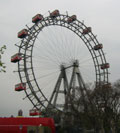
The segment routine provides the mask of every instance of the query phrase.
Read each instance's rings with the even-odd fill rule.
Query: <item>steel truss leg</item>
[[[60,73],[57,81],[54,89],[50,99],[49,104],[51,104],[55,107],[57,102],[58,94],[60,91],[60,87],[63,79],[64,87],[63,93],[64,95],[66,100],[66,96],[68,88],[68,83],[65,69],[64,68],[63,66],[61,69],[61,73]],[[52,103],[53,103],[54,104],[52,104]]]

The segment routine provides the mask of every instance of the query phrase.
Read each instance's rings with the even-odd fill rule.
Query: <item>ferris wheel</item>
[[[64,111],[68,109],[70,104],[70,97],[72,97],[72,100],[76,99],[82,95],[83,97],[85,94],[85,92],[88,85],[87,84],[91,83],[95,87],[99,87],[102,85],[109,85],[108,77],[109,73],[108,70],[109,64],[106,60],[105,55],[103,51],[103,45],[98,42],[96,35],[93,34],[91,27],[87,27],[84,23],[78,20],[76,15],[61,14],[58,10],[52,11],[54,12],[49,12],[49,16],[45,16],[38,14],[32,18],[32,26],[25,26],[28,28],[21,30],[18,34],[18,36],[21,40],[19,44],[15,44],[19,47],[18,53],[11,57],[11,62],[18,63],[18,71],[21,83],[17,84],[15,88],[16,91],[20,91],[24,90],[27,98],[28,98],[36,109],[43,109],[54,108],[61,111]]]

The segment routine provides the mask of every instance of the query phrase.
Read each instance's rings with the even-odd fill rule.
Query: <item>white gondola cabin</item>
[[[15,91],[21,91],[26,90],[26,83],[18,83],[20,84],[16,84],[15,87]]]
[[[106,64],[101,64],[101,69],[106,69],[110,67],[109,63],[104,63]]]
[[[32,116],[37,116],[41,115],[41,112],[40,111],[36,109],[33,109],[29,111],[29,115]]]
[[[24,29],[19,32],[18,33],[18,38],[25,38],[28,34],[28,30],[26,29]]]
[[[103,45],[101,44],[97,44],[99,45],[94,46],[94,50],[98,50],[103,48]]]
[[[15,55],[11,56],[11,62],[15,63],[21,61],[19,60],[23,60],[22,59],[21,53],[16,53]]]
[[[57,17],[58,15],[59,17],[59,10],[57,10],[53,11],[51,14],[50,12],[50,17],[53,18]]]
[[[83,35],[87,34],[92,31],[91,27],[88,27],[84,29],[83,30],[82,34],[85,34]]]
[[[35,15],[32,19],[32,22],[35,23],[39,22],[39,21],[43,20],[43,16],[40,14]]]
[[[72,16],[68,18],[67,22],[70,23],[71,23],[77,19],[76,15],[72,15]]]

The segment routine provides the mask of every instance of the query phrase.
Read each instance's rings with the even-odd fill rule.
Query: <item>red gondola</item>
[[[111,88],[112,87],[111,83],[107,83],[102,86],[105,88]]]
[[[72,15],[72,16],[68,18],[67,22],[70,23],[76,20],[77,19],[76,15]]]
[[[94,46],[94,50],[98,50],[103,48],[103,45],[101,44],[97,44],[99,45]]]
[[[50,12],[50,17],[53,18],[57,17],[58,15],[59,17],[59,10],[57,10],[53,11],[51,14]]]
[[[26,90],[26,84],[24,83],[20,83],[16,85],[15,86],[15,91],[21,91]]]
[[[35,15],[32,19],[32,22],[34,23],[38,23],[36,22],[43,20],[43,16],[40,14]]]
[[[90,33],[92,29],[90,28],[92,27],[87,27],[85,30],[84,28],[82,34],[84,34],[84,35],[89,33],[89,31]]]
[[[106,69],[110,67],[109,63],[106,63],[101,65],[101,69]]]
[[[36,109],[33,109],[29,111],[29,115],[32,116],[36,116],[41,115],[41,112],[40,111]]]
[[[28,30],[26,29],[24,29],[19,32],[18,33],[18,38],[25,38],[28,34]]]
[[[11,62],[15,63],[20,61],[22,59],[21,54],[22,53],[16,53],[15,55],[11,56]]]

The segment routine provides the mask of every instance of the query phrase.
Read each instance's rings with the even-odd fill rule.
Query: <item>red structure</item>
[[[82,34],[85,34],[83,35],[87,34],[92,31],[91,28],[92,27],[88,27],[84,29],[83,30]]]
[[[43,20],[43,16],[40,14],[35,15],[32,19],[32,22],[34,23],[38,23],[36,22]]]
[[[26,90],[26,84],[24,83],[18,83],[20,84],[16,84],[15,87],[15,91],[21,91]]]
[[[38,127],[39,129],[40,125],[42,127],[47,127],[49,128],[49,132],[46,133],[55,133],[55,127],[54,122],[52,118],[23,118],[25,117],[19,118],[19,117],[17,118],[0,118],[0,133],[30,133],[31,131],[31,130],[29,130],[31,126],[31,129],[34,127]],[[34,131],[32,130],[32,132],[32,133],[36,133],[35,129]],[[44,133],[44,132],[45,131],[41,132]]]
[[[106,69],[110,67],[109,63],[106,63],[101,65],[101,69]]]
[[[106,83],[108,84],[103,84],[103,86],[101,87],[107,88],[111,88],[112,87],[111,83]]]
[[[29,115],[32,116],[37,116],[41,115],[41,112],[40,111],[36,109],[33,109],[29,111]]]
[[[50,17],[53,18],[57,17],[58,15],[59,17],[59,10],[57,10],[53,11],[51,14],[50,12]]]
[[[11,62],[15,63],[20,61],[21,59],[22,61],[21,53],[17,53],[11,57]]]
[[[28,34],[28,30],[26,29],[24,29],[19,32],[18,33],[18,38],[25,38]]]
[[[101,44],[97,44],[99,45],[94,46],[94,50],[98,50],[103,48],[103,45]]]
[[[71,23],[77,19],[76,15],[72,15],[72,16],[68,18],[67,22],[70,23]]]

